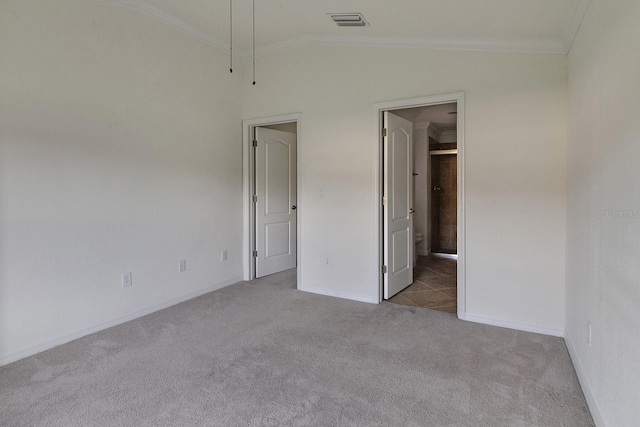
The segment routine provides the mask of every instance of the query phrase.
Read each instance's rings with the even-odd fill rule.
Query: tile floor
[[[414,269],[414,282],[408,287],[393,297],[388,301],[399,304],[422,307],[452,313],[457,313],[457,260],[454,259],[430,255],[428,256],[420,256]]]

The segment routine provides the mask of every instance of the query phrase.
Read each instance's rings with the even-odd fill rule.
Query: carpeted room
[[[121,423],[212,424],[386,424],[553,425],[592,421],[599,426],[633,426],[639,417],[640,373],[636,366],[640,332],[637,264],[638,148],[638,3],[634,0],[555,0],[512,2],[482,0],[482,8],[463,2],[408,0],[392,14],[385,2],[256,1],[256,85],[252,85],[251,1],[235,0],[234,73],[229,73],[229,1],[174,2],[165,0],[2,0],[0,7],[0,424],[76,425]],[[379,172],[373,107],[376,103],[463,91],[465,96],[465,301],[460,318],[380,302]],[[246,231],[243,121],[293,113],[300,115],[298,216],[301,245],[297,272],[246,282]],[[364,32],[336,27],[326,13],[359,10],[369,20]],[[122,287],[121,276],[130,271],[133,286]],[[203,418],[212,407],[221,421]]]
[[[171,425],[258,426],[267,425],[506,426],[590,426],[592,421],[563,340],[559,338],[460,321],[450,314],[389,303],[374,305],[296,291],[294,270],[250,282],[242,282],[0,368],[0,398],[3,408],[0,419],[5,426],[32,425],[86,426],[91,425]]]

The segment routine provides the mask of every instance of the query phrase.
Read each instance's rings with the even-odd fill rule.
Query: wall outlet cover
[[[127,287],[132,286],[132,273],[130,272],[126,273],[124,273],[121,275],[122,287]]]

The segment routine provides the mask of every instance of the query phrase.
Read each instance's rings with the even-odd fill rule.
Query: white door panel
[[[256,180],[255,184],[257,199],[255,204],[256,220],[256,277],[261,277],[296,267],[296,224],[297,220],[296,209],[296,134],[258,127],[255,128],[257,145],[255,149],[255,156]]]
[[[266,224],[266,234],[265,241],[266,245],[265,252],[265,259],[291,254],[291,250],[290,239],[291,241],[290,222]]]
[[[292,147],[290,142],[274,138],[281,138],[284,136],[273,135],[269,132],[266,137],[263,129],[259,129],[259,143],[264,141],[265,161],[265,171],[264,175],[265,181],[265,211],[266,215],[284,214],[288,214],[290,209],[291,195],[290,187]]]
[[[384,298],[388,299],[408,286],[413,282],[413,223],[412,219],[413,205],[413,187],[412,183],[413,161],[413,127],[412,123],[389,112],[384,112],[384,125],[387,130],[387,135],[384,139],[384,196],[388,199],[384,209],[384,262],[387,267],[387,272],[384,276]]]
[[[409,250],[408,246],[410,240],[406,229],[402,229],[393,233],[392,238],[392,251],[393,257],[391,261],[391,274],[395,276],[407,268],[407,263],[409,255]]]

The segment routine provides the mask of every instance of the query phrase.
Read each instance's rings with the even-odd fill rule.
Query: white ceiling
[[[410,121],[415,124],[421,124],[432,123],[439,127],[441,130],[456,129],[457,115],[449,113],[457,111],[456,103],[448,103],[446,104],[442,104],[404,109],[394,110],[393,113]]]
[[[398,0],[393,2],[386,0],[255,0],[256,45],[259,55],[293,46],[313,44],[329,44],[427,46],[445,48],[560,53],[567,53],[590,0]],[[229,0],[107,0],[124,6],[134,8],[172,25],[213,46],[224,49],[229,46]],[[236,53],[247,54],[252,48],[252,0],[233,0],[234,26],[233,42]],[[327,13],[361,12],[370,25],[356,28],[337,27]]]

